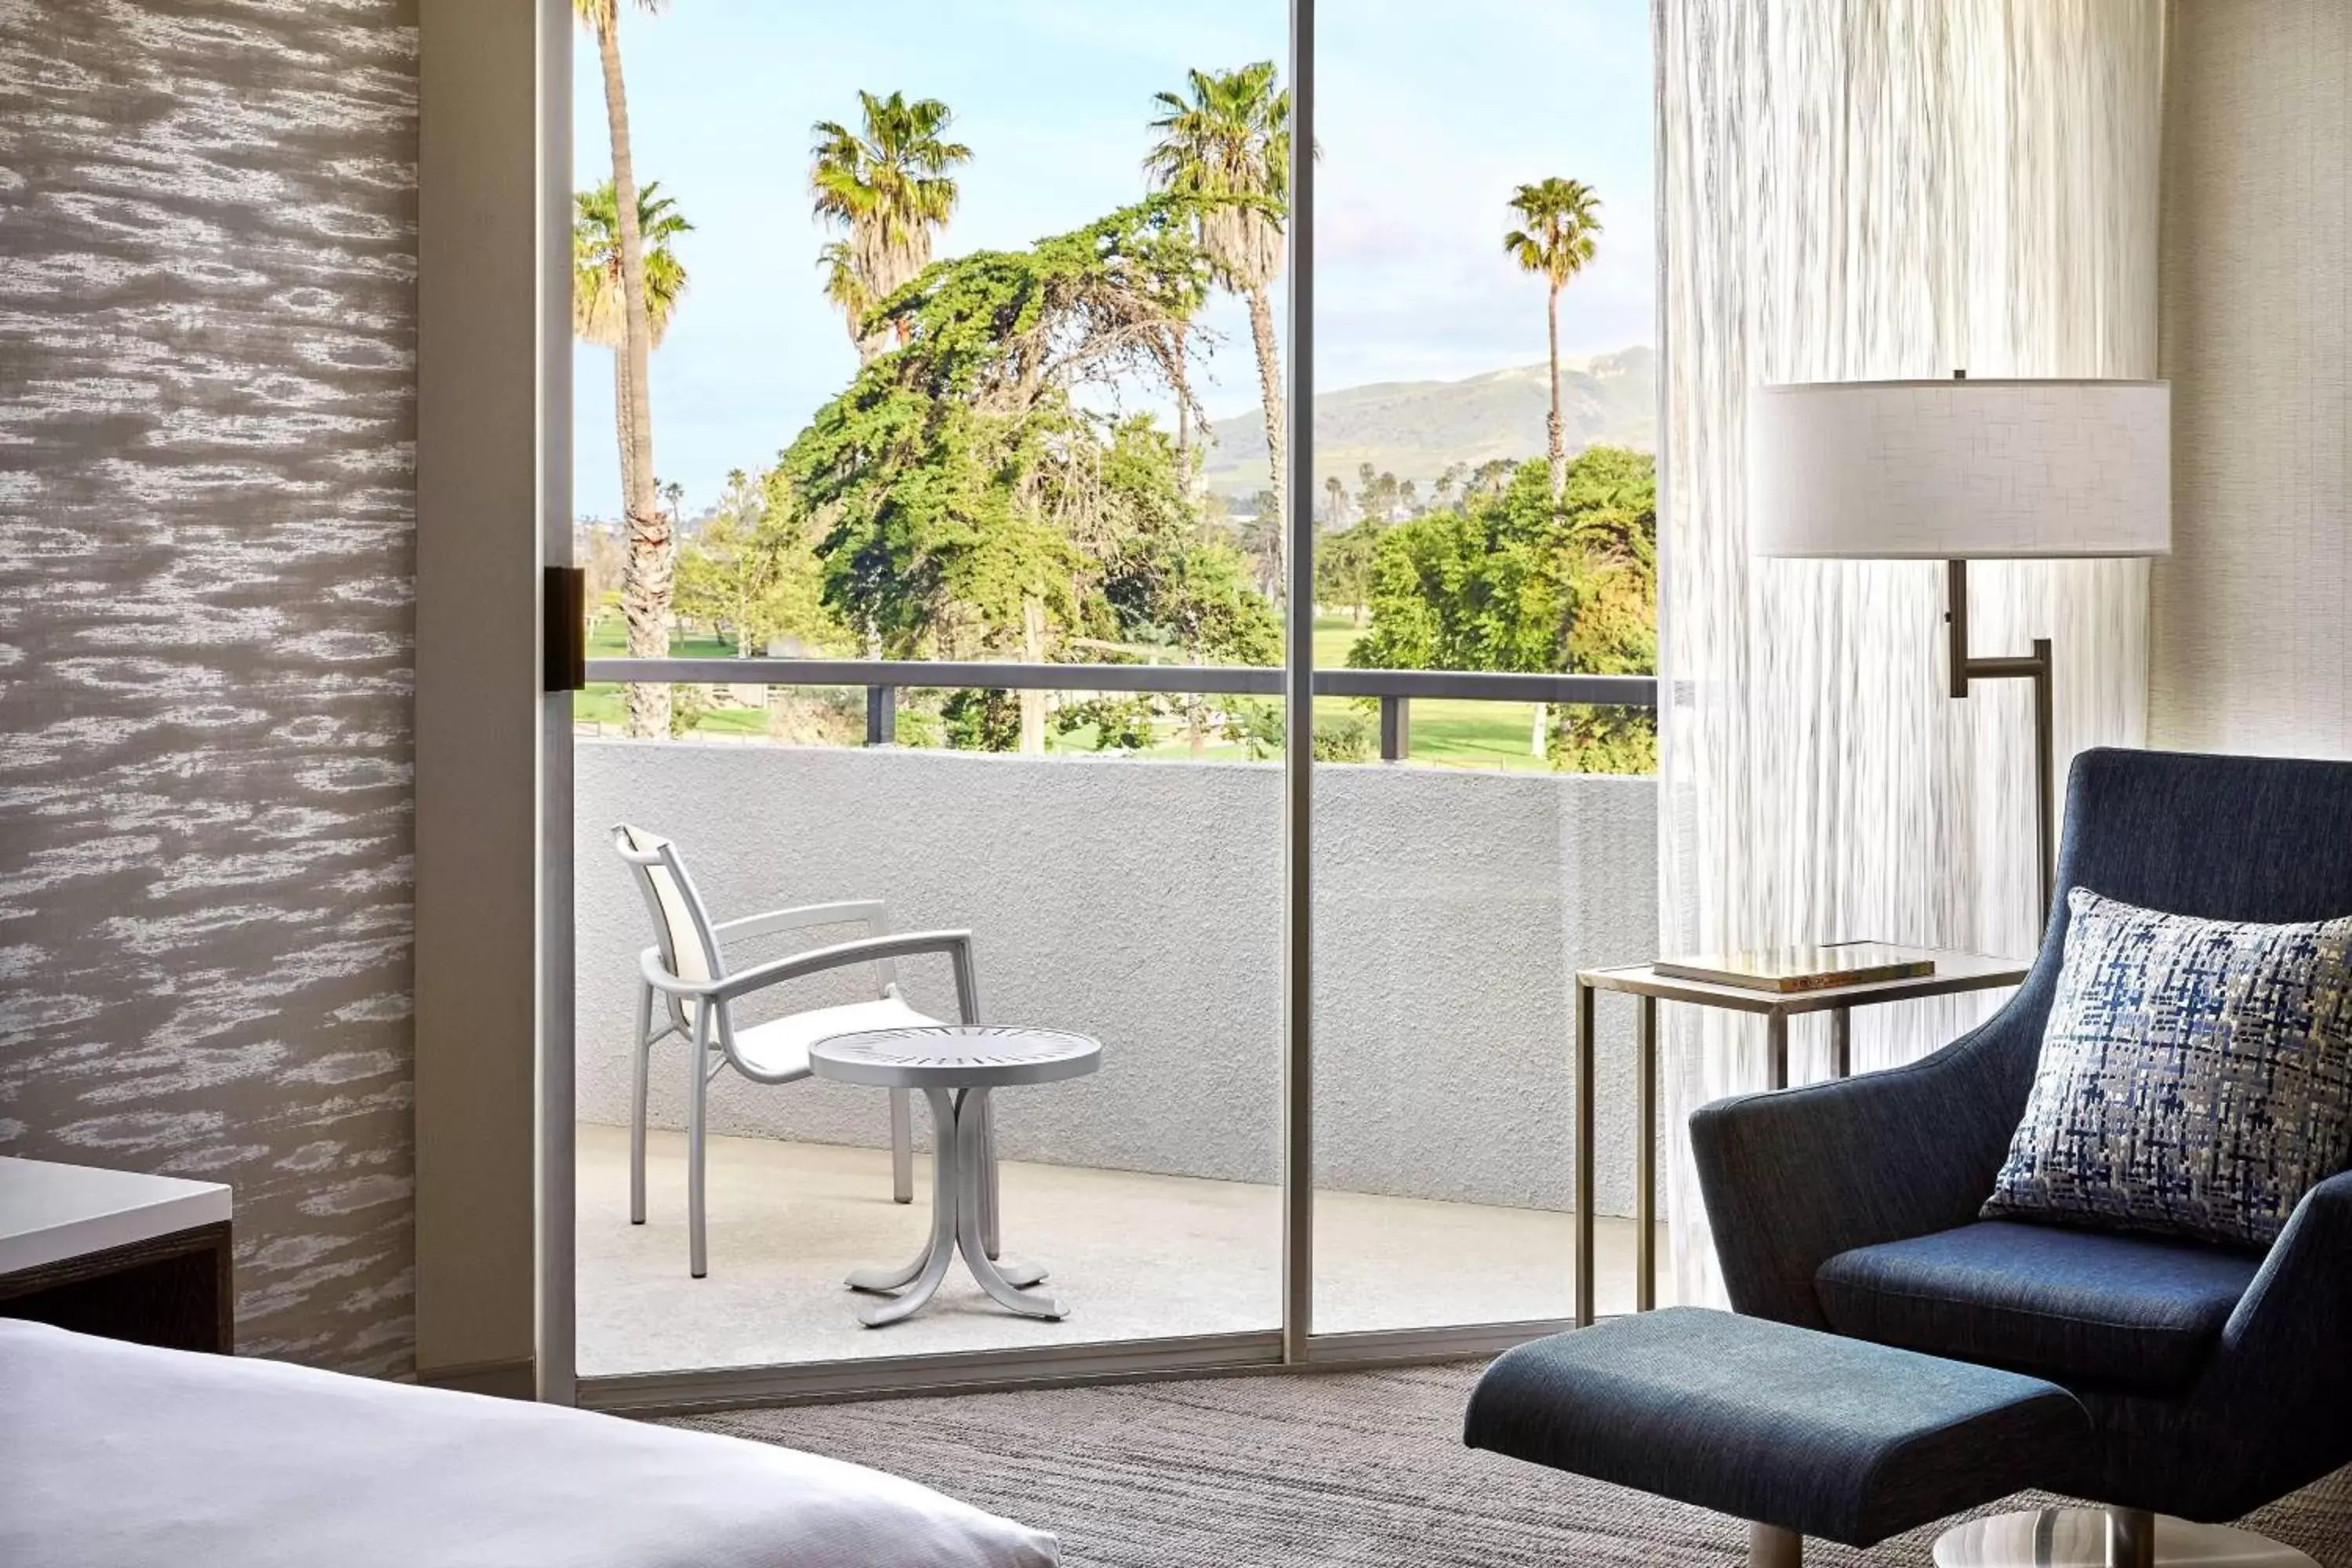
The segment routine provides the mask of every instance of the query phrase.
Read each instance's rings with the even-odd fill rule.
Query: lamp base
[[[1935,1543],[1933,1560],[1937,1568],[2320,1568],[2310,1556],[2252,1531],[2228,1526],[2194,1523],[2168,1516],[2123,1515],[2119,1517],[2152,1523],[2153,1552],[2136,1551],[2126,1531],[2112,1531],[2109,1512],[2099,1509],[2064,1508],[2010,1513],[1965,1522],[1944,1533]]]

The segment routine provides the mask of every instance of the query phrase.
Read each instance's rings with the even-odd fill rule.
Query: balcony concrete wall
[[[1078,1029],[1105,1042],[1097,1076],[999,1096],[999,1129],[1009,1158],[1273,1184],[1279,1179],[1282,820],[1278,766],[582,740],[577,754],[578,1107],[583,1121],[626,1123],[635,952],[651,940],[645,909],[605,835],[624,819],[675,838],[719,919],[782,905],[884,897],[898,930],[961,925],[974,931],[983,1016]],[[1569,1207],[1574,1155],[1570,1058],[1574,970],[1650,957],[1656,928],[1654,781],[1349,764],[1322,773],[1317,795],[1317,1175],[1319,1184],[1383,1194],[1549,1208]],[[816,1081],[761,1087],[726,1071],[712,1085],[717,1131],[871,1146],[887,1141],[881,1092]],[[1633,1100],[1631,1004],[1601,995],[1601,1205],[1605,1213],[1633,1211]],[[674,1040],[656,1047],[655,1124],[681,1126],[688,1079],[684,1051]],[[953,993],[944,961],[915,961],[900,975],[916,1005],[951,1016]],[[848,976],[797,988],[798,1005],[855,998]]]

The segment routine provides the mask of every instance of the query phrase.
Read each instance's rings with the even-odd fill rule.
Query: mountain
[[[1360,463],[1416,481],[1424,496],[1436,477],[1454,462],[1474,467],[1496,458],[1542,458],[1546,449],[1545,420],[1549,402],[1545,366],[1541,363],[1460,380],[1373,384],[1319,394],[1315,404],[1316,483],[1336,474],[1353,494]],[[1595,443],[1654,449],[1655,430],[1655,354],[1644,345],[1562,364],[1563,409],[1570,453]],[[1255,408],[1210,426],[1214,439],[1203,474],[1210,490],[1229,500],[1246,500],[1269,484],[1262,416]]]

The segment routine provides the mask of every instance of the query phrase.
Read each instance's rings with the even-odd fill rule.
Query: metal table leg
[[[964,1190],[977,1212],[982,1250],[997,1274],[1015,1289],[1024,1289],[1044,1280],[1049,1272],[1045,1267],[1012,1262],[1003,1258],[1000,1237],[1001,1218],[1000,1163],[992,1098],[987,1089],[971,1090],[972,1100],[959,1112],[962,1141],[976,1146],[975,1172],[965,1180]]]
[[[961,1207],[957,1109],[947,1089],[927,1089],[935,1132],[932,1227],[926,1250],[906,1268],[859,1270],[849,1275],[847,1282],[854,1290],[887,1290],[908,1284],[904,1293],[887,1302],[857,1308],[856,1316],[869,1328],[902,1321],[931,1300],[955,1254],[957,1217]]]
[[[1789,1087],[1789,1020],[1786,1015],[1775,1013],[1768,1016],[1769,1088],[1774,1091]]]
[[[992,1260],[1000,1257],[999,1180],[997,1152],[992,1110],[985,1089],[979,1090],[978,1131],[981,1148],[978,1179],[973,1187],[979,1207],[981,1233],[986,1256]]]
[[[957,1242],[967,1266],[987,1294],[1009,1311],[1048,1320],[1060,1320],[1068,1310],[1059,1300],[1031,1294],[1019,1288],[1045,1279],[1044,1268],[1003,1270],[988,1253],[984,1233],[986,1203],[988,1141],[986,1137],[988,1089],[982,1087],[963,1090],[957,1117],[957,1156],[964,1167],[963,1189],[970,1195],[959,1216]]]
[[[890,1133],[893,1156],[893,1199],[899,1204],[911,1204],[913,1195],[910,1090],[894,1088],[887,1092]]]
[[[1595,990],[1580,977],[1576,986],[1575,1056],[1574,1066],[1576,1106],[1573,1321],[1577,1327],[1590,1326],[1595,1320],[1595,1109],[1596,1089],[1595,1049]]]
[[[1637,1083],[1636,1266],[1635,1310],[1647,1312],[1655,1307],[1656,1258],[1654,1206],[1657,1156],[1657,1100],[1658,1094],[1657,998],[1646,995],[1639,997]]]
[[[1056,1319],[1066,1314],[1058,1302],[1023,1294],[1023,1289],[1046,1278],[1045,1268],[1017,1264],[997,1265],[983,1247],[986,1143],[986,1089],[954,1093],[942,1089],[926,1089],[935,1124],[933,1226],[924,1251],[903,1267],[859,1269],[846,1277],[849,1289],[868,1292],[904,1291],[890,1301],[857,1309],[859,1320],[873,1328],[901,1321],[929,1304],[960,1250],[982,1287],[1004,1307],[1029,1315]]]
[[[1852,1047],[1851,1044],[1852,1007],[1847,1005],[1840,1005],[1830,1010],[1830,1021],[1832,1068],[1835,1077],[1842,1079],[1852,1075]]]

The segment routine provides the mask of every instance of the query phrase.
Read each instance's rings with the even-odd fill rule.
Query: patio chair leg
[[[888,1091],[891,1143],[893,1162],[894,1202],[910,1205],[913,1195],[913,1170],[909,1091],[904,1089],[894,1089]]]
[[[641,984],[639,988],[634,1066],[630,1153],[630,1218],[632,1225],[644,1225],[646,1218],[646,1125],[647,1111],[649,1063],[653,993],[651,985]]]
[[[979,1155],[982,1165],[977,1194],[981,1235],[985,1258],[993,1260],[1001,1254],[998,1155],[993,1122],[992,1098],[983,1093],[981,1099]]]
[[[709,1076],[707,1035],[709,1007],[697,1007],[689,1059],[688,1187],[690,1275],[698,1279],[707,1276],[707,1253],[705,1215],[705,1118]]]

